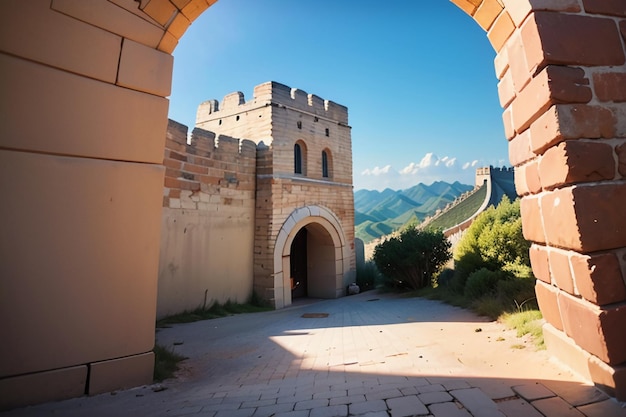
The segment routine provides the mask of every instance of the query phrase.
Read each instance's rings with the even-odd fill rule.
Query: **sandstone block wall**
[[[280,273],[284,268],[275,261],[276,242],[283,224],[296,209],[311,205],[326,207],[340,219],[342,232],[351,255],[346,258],[339,269],[346,272],[341,278],[334,296],[346,285],[354,279],[355,264],[353,243],[354,239],[354,210],[352,184],[352,156],[350,128],[347,124],[348,118],[347,108],[303,91],[274,82],[268,82],[255,87],[253,96],[248,102],[242,93],[238,92],[227,95],[221,103],[211,100],[201,104],[197,114],[197,125],[219,133],[248,138],[261,145],[257,154],[257,186],[256,199],[254,289],[261,295],[271,300],[276,300],[275,289],[284,287]],[[294,174],[294,146],[297,142],[302,147],[303,174]],[[327,152],[329,164],[328,177],[322,175],[322,151]]]
[[[539,305],[549,325],[546,329],[549,350],[621,400],[626,399],[626,307],[626,224],[622,213],[626,198],[626,171],[622,169],[626,144],[626,96],[624,88],[626,27],[626,10],[621,2],[585,1],[453,0],[484,28],[498,53],[495,63],[506,137],[509,141],[510,158],[515,167],[515,185],[522,198],[521,206],[524,236],[532,241],[531,258],[533,269],[538,279],[536,287]]]
[[[191,143],[187,145],[187,127],[169,120],[163,164],[166,168],[163,195],[163,208],[157,308],[157,318],[201,307],[210,307],[214,301],[222,303],[228,301],[245,302],[252,293],[255,204],[256,147],[252,141],[235,139],[196,128],[190,138]]]

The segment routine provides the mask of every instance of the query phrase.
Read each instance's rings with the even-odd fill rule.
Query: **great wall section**
[[[418,227],[422,228],[431,227],[443,230],[444,235],[454,244],[461,238],[463,234],[470,226],[478,215],[492,205],[496,206],[505,195],[511,200],[517,199],[514,177],[514,169],[507,167],[490,167],[477,168],[475,178],[475,188],[462,195],[439,211],[433,216],[425,219]],[[365,259],[371,259],[375,246],[386,239],[389,235],[375,240],[364,245]]]

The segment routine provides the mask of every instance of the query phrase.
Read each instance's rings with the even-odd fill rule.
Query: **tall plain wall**
[[[170,120],[167,133],[164,163],[166,170],[164,186],[161,243],[159,267],[157,313],[158,318],[205,306],[209,307],[214,302],[224,303],[228,300],[244,303],[252,293],[255,193],[256,145],[249,141],[241,141],[224,136],[215,137],[214,133],[194,128],[191,139],[191,145],[187,145],[187,127]]]

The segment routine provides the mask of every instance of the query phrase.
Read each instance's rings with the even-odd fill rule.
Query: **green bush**
[[[505,195],[497,207],[491,206],[477,217],[457,246],[454,257],[455,261],[455,275],[452,288],[457,291],[463,291],[469,276],[474,272],[483,268],[493,271],[503,270],[508,272],[516,277],[523,278],[533,277],[530,268],[529,253],[530,243],[523,238],[519,203],[519,199],[512,202]]]
[[[487,296],[495,296],[496,294],[498,283],[509,278],[508,274],[502,271],[492,271],[486,268],[482,268],[471,273],[468,278],[464,290],[464,295],[471,299],[478,299]]]
[[[388,240],[377,245],[374,251],[373,259],[378,269],[383,276],[385,285],[392,288],[405,289],[419,289],[430,285],[434,274],[440,270],[451,258],[450,244],[441,231],[425,230],[420,230],[412,225],[400,233],[399,237],[393,237]]]

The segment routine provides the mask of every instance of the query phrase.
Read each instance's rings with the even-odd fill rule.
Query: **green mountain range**
[[[442,209],[448,204],[464,193],[473,189],[473,186],[462,184],[457,181],[451,184],[439,180],[430,185],[420,184],[407,189],[398,191],[386,189],[381,192],[374,190],[359,190],[354,193],[355,209],[355,231],[356,237],[361,239],[366,243],[397,230],[410,223],[420,223],[427,217],[433,215],[438,209]]]

